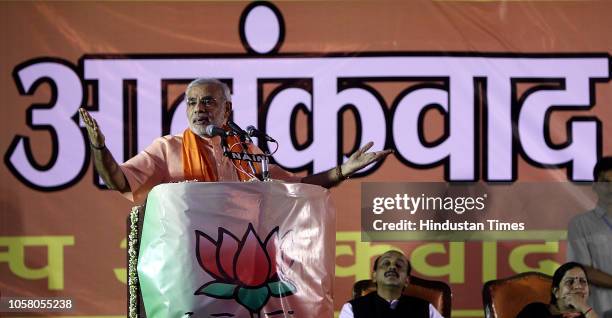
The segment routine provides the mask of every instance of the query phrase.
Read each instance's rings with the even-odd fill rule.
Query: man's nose
[[[193,110],[197,112],[201,112],[205,111],[206,107],[203,102],[196,102],[198,103],[194,106]]]
[[[203,113],[208,112],[211,110],[210,107],[205,106],[203,103],[199,103],[193,107],[193,108],[194,113]]]

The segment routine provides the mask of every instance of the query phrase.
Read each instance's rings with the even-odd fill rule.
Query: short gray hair
[[[204,85],[208,85],[212,84],[221,86],[222,89],[225,97],[226,101],[231,102],[231,94],[230,89],[228,85],[222,82],[217,79],[211,78],[198,78],[189,83],[185,91],[185,96],[189,90],[190,89],[195,86]]]

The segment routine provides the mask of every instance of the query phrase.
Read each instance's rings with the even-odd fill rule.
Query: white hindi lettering
[[[556,110],[589,110],[594,104],[594,82],[609,80],[609,56],[592,54],[583,56],[442,56],[277,57],[260,59],[251,57],[189,58],[105,57],[85,56],[81,61],[81,74],[66,66],[66,62],[34,61],[15,70],[18,87],[23,87],[22,95],[31,95],[41,80],[49,81],[57,99],[48,109],[31,105],[31,128],[52,130],[55,160],[43,169],[33,160],[26,137],[17,136],[7,154],[9,169],[27,184],[43,189],[54,189],[78,181],[86,166],[85,139],[74,119],[77,108],[87,100],[83,95],[85,84],[92,84],[94,92],[92,113],[105,133],[108,147],[118,160],[126,160],[125,146],[129,138],[125,128],[128,110],[126,83],[134,84],[135,108],[131,110],[136,133],[134,150],[141,151],[162,133],[179,133],[187,126],[183,100],[171,114],[166,114],[165,83],[174,82],[185,83],[197,77],[219,78],[231,84],[235,120],[240,126],[253,125],[261,127],[278,140],[281,146],[274,158],[277,163],[290,170],[308,169],[312,173],[323,171],[349,158],[342,151],[341,113],[349,108],[355,113],[357,132],[356,147],[373,140],[377,149],[393,148],[401,162],[424,169],[444,164],[446,181],[472,181],[482,177],[485,181],[514,181],[517,177],[517,158],[521,156],[533,165],[567,167],[568,179],[576,181],[590,180],[592,168],[601,149],[601,134],[598,119],[590,117],[573,117],[567,123],[567,142],[556,146],[549,137],[550,113]],[[424,141],[423,113],[433,105],[443,113],[445,124],[443,136],[433,143]],[[368,82],[422,82],[408,87],[398,95],[385,98]],[[304,145],[295,145],[295,112],[301,109],[308,117],[309,142]],[[520,83],[556,82],[557,86],[530,90],[520,95],[515,87]],[[261,96],[263,83],[272,81],[281,87],[268,96]],[[369,166],[360,171],[365,174],[373,172],[378,166]],[[307,82],[309,88],[289,84],[297,81]],[[481,148],[484,160],[479,161]]]
[[[83,88],[80,79],[75,71],[65,63],[48,59],[43,59],[35,62],[22,64],[14,69],[14,76],[20,95],[34,95],[41,85],[48,84],[51,89],[50,100],[48,104],[32,104],[28,110],[26,122],[34,130],[48,131],[50,137],[51,157],[46,164],[41,164],[34,158],[29,136],[15,135],[5,155],[5,163],[9,169],[20,181],[29,186],[41,190],[56,190],[65,188],[76,182],[85,172],[86,146],[84,138],[76,122],[73,118],[81,104],[83,97]]]

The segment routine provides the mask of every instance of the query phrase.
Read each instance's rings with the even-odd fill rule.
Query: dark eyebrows
[[[398,258],[396,262],[396,263],[404,265],[408,264],[407,263],[403,258]],[[389,260],[391,256],[384,256],[380,258],[379,262],[384,262],[386,259],[387,261]]]
[[[194,100],[211,99],[216,99],[211,95],[205,95],[207,96],[195,97],[187,97],[188,100]]]
[[[385,257],[381,257],[379,261],[380,262],[388,261],[390,257],[388,256],[383,256]]]

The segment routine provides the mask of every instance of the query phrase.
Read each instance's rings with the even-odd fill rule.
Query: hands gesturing
[[[374,142],[368,142],[365,146],[355,152],[349,157],[348,161],[344,163],[342,168],[342,172],[346,177],[356,172],[366,166],[374,162],[381,160],[394,151],[389,149],[380,151],[366,152],[373,146]]]
[[[79,108],[79,114],[84,123],[87,130],[89,139],[92,146],[95,148],[102,149],[105,145],[105,138],[98,125],[95,119],[83,108]]]

